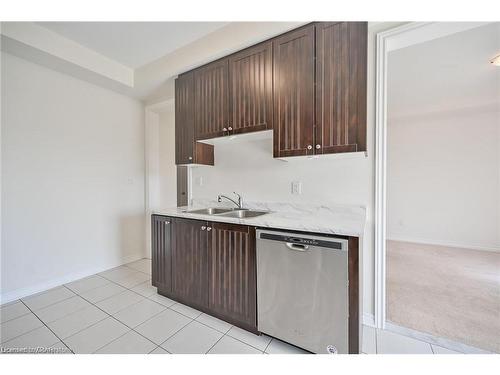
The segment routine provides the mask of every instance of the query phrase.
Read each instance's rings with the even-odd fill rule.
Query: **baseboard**
[[[22,298],[38,293],[57,287],[67,283],[105,271],[143,258],[142,251],[141,253],[121,258],[118,262],[111,263],[104,266],[87,269],[84,271],[74,273],[33,286],[22,288],[9,292],[0,294],[0,304],[7,303]]]
[[[390,322],[386,320],[385,326],[385,330],[397,333],[406,336],[411,337],[424,342],[462,353],[467,354],[492,354],[491,352],[478,348],[474,347],[458,342],[444,338],[438,337],[428,333],[418,331],[405,327],[400,326]]]
[[[385,239],[392,241],[407,242],[421,244],[442,246],[476,250],[494,252],[500,252],[500,246],[486,246],[474,244],[460,243],[449,241],[445,241],[428,239],[411,237],[395,234],[397,235],[388,235]]]
[[[363,325],[364,325],[376,328],[374,327],[376,327],[374,316],[375,315],[368,313],[363,313]]]

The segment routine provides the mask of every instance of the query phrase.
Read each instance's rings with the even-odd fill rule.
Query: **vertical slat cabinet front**
[[[195,220],[191,220],[176,218],[174,228],[174,239],[172,249],[172,295],[182,302],[197,308],[205,308],[208,304],[208,259],[207,222]]]
[[[172,284],[171,263],[172,255],[171,232],[173,224],[171,218],[157,215],[152,215],[152,220],[151,224],[152,228],[152,235],[151,239],[152,243],[152,285],[156,287],[161,291],[166,293],[170,293]]]
[[[194,120],[194,72],[189,72],[179,76],[175,81],[175,152],[176,164],[189,164],[194,162],[194,131],[195,127]]]
[[[228,82],[228,59],[223,59],[194,70],[195,92],[195,109],[194,113],[195,119],[196,139],[205,139],[217,137],[227,134],[227,129],[229,122],[229,105]]]
[[[367,101],[366,97],[367,71],[367,22],[339,22],[337,23],[317,23],[316,28],[316,135],[315,150],[316,154],[366,151],[366,111]]]
[[[273,41],[274,65],[274,157],[280,157],[306,155],[313,154],[314,122],[314,26],[312,25],[282,35]]]
[[[215,315],[228,320],[232,323],[246,329],[257,332],[256,313],[256,261],[255,238],[255,228],[241,225],[218,223],[210,223],[212,228],[209,238],[211,242],[209,260],[209,308]]]
[[[230,110],[230,121],[228,129],[231,134],[235,134],[261,130],[272,129],[272,116],[273,112],[272,103],[272,42],[266,42],[234,54],[229,58]]]

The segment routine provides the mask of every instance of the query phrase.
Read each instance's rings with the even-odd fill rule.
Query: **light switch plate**
[[[203,180],[202,176],[197,176],[195,182],[196,180],[196,185],[200,187],[203,186]]]
[[[298,181],[292,181],[291,186],[291,193],[295,195],[300,195],[302,192],[302,182]]]

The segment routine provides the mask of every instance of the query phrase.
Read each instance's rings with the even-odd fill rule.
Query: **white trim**
[[[386,289],[385,285],[386,277],[386,158],[387,114],[387,58],[390,51],[442,37],[488,24],[486,23],[472,23],[464,22],[450,23],[428,22],[414,22],[377,33],[376,38],[376,86],[375,99],[376,103],[375,134],[375,220],[375,321],[377,328],[384,329],[386,317]]]
[[[500,252],[500,247],[493,245],[487,245],[487,246],[475,244],[460,243],[449,241],[438,240],[413,237],[409,237],[405,235],[396,235],[386,235],[386,240],[402,242],[406,242],[419,244],[440,246],[473,250],[485,251],[492,252]]]
[[[416,339],[427,343],[466,354],[492,354],[491,352],[448,339],[439,337],[423,332],[400,326],[389,321],[387,321],[385,330],[391,332],[392,332]]]
[[[369,313],[363,313],[363,325],[372,327],[376,328],[374,315]]]
[[[9,302],[51,289],[86,277],[94,275],[97,273],[105,271],[143,258],[143,253],[132,255],[121,258],[118,262],[112,262],[103,267],[95,267],[87,269],[84,271],[74,273],[55,279],[50,280],[33,286],[17,289],[16,290],[0,294],[0,304],[4,304]]]

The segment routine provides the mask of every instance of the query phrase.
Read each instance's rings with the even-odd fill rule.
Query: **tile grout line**
[[[223,336],[227,336],[244,344],[251,347],[252,348],[257,350],[263,354],[264,352],[261,350],[252,345],[245,342],[239,339],[228,334],[230,330],[228,330],[228,332]]]
[[[21,301],[43,325],[44,326],[51,331],[54,336],[70,350],[72,354],[75,354],[72,349],[67,346],[64,342],[48,325],[28,306],[22,301]],[[37,329],[40,328],[39,326]],[[56,344],[55,342],[54,346]]]
[[[162,345],[176,334],[184,328],[190,324],[195,320],[193,319],[191,319],[191,321],[184,325],[172,334],[160,344],[160,346]]]
[[[81,298],[95,307],[102,311],[110,317],[114,318],[116,320],[120,323],[123,324],[123,323],[118,320],[111,315],[77,293],[68,287],[64,284],[49,289],[29,296],[23,297],[25,299],[37,295],[41,295],[53,289],[64,288],[74,294],[73,295],[62,299],[58,301],[47,305],[40,309],[39,310],[47,308],[56,304],[67,300],[76,296]],[[90,328],[103,320],[108,318],[106,317],[96,322],[89,326],[82,329],[67,337],[63,340],[22,300],[24,299],[18,299],[17,302],[8,303],[6,306],[9,304],[14,304],[18,302],[22,303],[43,325],[47,328],[74,354],[74,352],[68,345],[64,340],[75,335],[81,332],[86,329]],[[98,274],[94,274],[74,281],[82,280],[94,276],[98,276],[114,284],[124,288],[133,292],[139,295],[140,294],[126,287],[124,287],[109,279],[105,277]],[[16,338],[20,337],[42,327],[38,327],[11,338],[4,343],[6,343]],[[80,309],[55,320],[58,320],[73,314],[82,310],[87,307]],[[84,291],[86,292],[107,285],[106,284]],[[10,321],[21,317],[30,314],[28,313],[22,315],[15,318],[8,320]],[[134,330],[134,331],[154,344],[152,341],[142,335],[138,332]],[[126,267],[125,264],[111,269],[121,267]],[[109,298],[106,298],[97,302],[101,302]],[[143,283],[142,282],[134,286],[134,287]],[[145,274],[145,272],[137,271]],[[156,301],[150,300],[154,303]],[[113,296],[119,295],[118,293]],[[124,324],[129,329],[129,327]],[[109,271],[107,270],[102,272]],[[147,274],[148,276],[152,275]],[[148,298],[143,296],[141,297]],[[110,298],[114,296],[108,297]],[[118,312],[122,310],[116,311]],[[7,321],[2,323],[6,323]],[[128,267],[127,268],[132,269]]]
[[[3,324],[11,321],[22,317],[26,315],[30,314],[30,312],[27,312],[23,314],[10,319],[2,322],[0,324],[1,325]],[[15,303],[20,303],[26,306],[23,302],[20,301],[22,300],[17,300],[19,301]]]
[[[271,337],[271,339],[268,344],[267,343],[265,350],[264,348],[263,352],[266,353],[266,351],[274,339],[274,337]]]
[[[88,327],[85,328],[79,331],[73,335],[67,337],[66,339],[75,335],[81,332],[86,329],[91,327],[104,320],[110,317],[112,318],[121,324],[138,334],[142,337],[146,339],[155,345],[157,345],[157,344],[137,331],[133,328],[131,328],[125,324],[120,321],[112,315],[102,309],[98,306],[87,300],[83,297],[79,296],[95,307],[103,312],[109,316],[107,317],[102,319]],[[107,345],[128,333],[130,331],[128,331],[115,339],[114,339],[103,346],[96,349],[96,351]],[[167,309],[169,308],[167,306],[166,309],[161,312],[160,312],[149,318],[140,324],[138,325],[140,325],[153,318],[161,313]],[[115,313],[117,313],[123,310],[120,310]],[[132,306],[133,305],[129,305],[128,307]],[[67,345],[64,341],[62,342]],[[138,303],[142,301],[137,302]]]
[[[157,292],[147,296],[145,296],[131,289],[132,288],[147,282],[148,280],[139,283],[130,287],[126,287],[113,280],[107,278],[99,274],[92,274],[82,279],[93,277],[91,276],[98,276],[106,280],[110,283],[117,285],[127,290],[139,295],[145,299],[165,307],[164,310],[150,317],[134,328],[132,328],[120,321],[112,315],[102,309],[98,306],[96,304],[123,293],[124,291],[117,293],[114,295],[101,300],[94,303],[88,300],[87,299],[63,284],[58,287],[64,287],[74,294],[74,295],[44,307],[45,308],[73,297],[78,296],[107,315],[108,316],[104,318],[87,327],[86,327],[67,337],[63,340],[54,333],[55,336],[74,354],[73,350],[63,341],[83,331],[92,327],[110,317],[119,323],[130,329],[128,331],[95,350],[97,351],[117,340],[131,331],[133,331],[152,343],[165,350],[161,345],[162,345],[188,325],[195,321],[217,332],[222,333],[222,336],[217,341],[206,353],[208,353],[225,335],[240,342],[262,353],[266,352],[228,334],[233,326],[232,324],[226,333],[220,331],[197,320],[203,313],[202,311],[195,319],[171,308],[173,306],[177,304],[188,306],[175,301],[172,305],[166,306],[153,300],[150,297],[154,295],[159,295],[165,298],[169,298],[163,296]],[[149,339],[134,329],[154,318],[163,312],[167,310],[167,309],[177,313],[191,320],[172,334],[159,345]],[[129,267],[124,264],[110,269],[111,270],[115,268],[124,267],[148,275],[151,281],[151,275],[136,269]],[[142,301],[138,301],[114,313],[115,314]],[[34,314],[42,323],[45,326],[52,332],[54,332],[35,314]],[[82,293],[102,287],[108,284],[89,289]],[[82,310],[83,308],[66,315],[67,316],[72,315],[72,314]],[[267,344],[266,349],[270,344],[273,338],[271,338],[270,342]],[[24,303],[21,299],[19,302]],[[212,315],[206,314],[212,317]],[[102,272],[107,272],[107,270]],[[28,306],[26,306],[31,311]],[[15,337],[22,336],[20,335]]]
[[[209,353],[217,344],[218,343],[221,341],[224,336],[226,336],[226,334],[222,334],[222,336],[208,349],[205,353],[205,354],[209,354]]]

